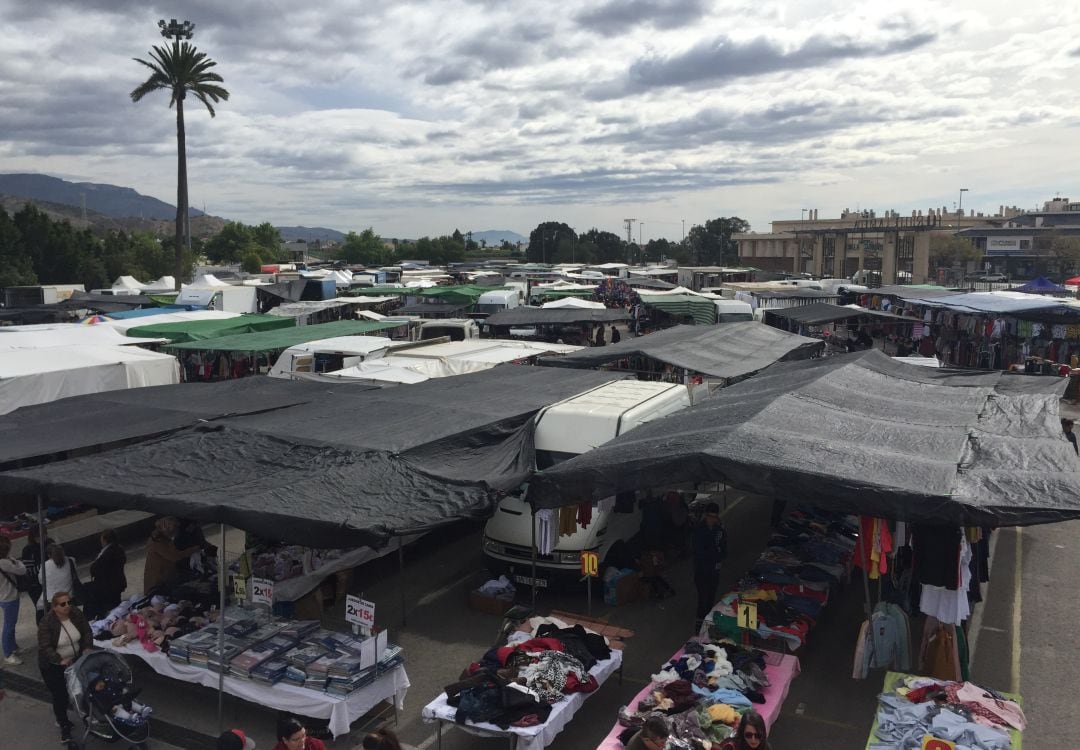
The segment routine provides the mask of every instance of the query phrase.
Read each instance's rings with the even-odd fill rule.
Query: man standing
[[[719,571],[727,553],[726,532],[720,520],[718,503],[711,502],[706,506],[703,523],[694,530],[693,541],[694,580],[697,591],[697,603],[696,618],[698,622],[703,620],[715,604],[719,579]]]
[[[1071,419],[1063,418],[1061,420],[1061,424],[1065,437],[1072,445],[1077,454],[1080,455],[1080,447],[1078,447],[1077,438],[1073,431],[1074,421]]]

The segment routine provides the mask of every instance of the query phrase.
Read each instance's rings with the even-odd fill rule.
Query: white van
[[[690,405],[690,397],[685,385],[621,380],[603,385],[542,409],[537,415],[534,439],[537,469],[543,469],[588,451],[646,422],[672,414]],[[616,540],[628,540],[640,530],[642,513],[636,501],[633,506],[604,511],[594,508],[588,528],[578,527],[574,534],[560,537],[552,554],[537,555],[537,586],[545,586],[556,577],[567,580],[580,578],[580,556],[583,551],[596,551],[602,561]],[[486,565],[494,572],[506,572],[518,582],[528,584],[531,579],[532,542],[531,513],[529,505],[519,497],[512,496],[502,499],[484,530],[483,551]]]
[[[523,296],[517,288],[511,289],[499,289],[481,294],[474,307],[474,312],[477,317],[485,317],[504,310],[520,307]]]
[[[417,340],[422,341],[443,337],[448,337],[450,341],[461,341],[471,339],[476,339],[480,337],[479,327],[476,321],[472,319],[449,318],[445,319],[430,320],[423,322],[420,326]]]
[[[717,323],[723,323],[745,321],[750,321],[754,320],[754,312],[752,306],[748,303],[744,301],[731,299],[717,299],[715,303],[717,311]]]

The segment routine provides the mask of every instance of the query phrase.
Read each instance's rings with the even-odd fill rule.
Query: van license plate
[[[533,578],[519,575],[515,575],[514,578],[515,582],[528,586],[533,586]],[[535,582],[536,588],[546,588],[548,584],[547,579],[538,578]]]

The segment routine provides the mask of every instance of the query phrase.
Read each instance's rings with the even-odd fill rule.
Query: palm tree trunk
[[[178,165],[177,198],[177,212],[175,226],[175,246],[174,267],[175,289],[180,292],[183,275],[183,260],[184,230],[186,226],[188,207],[186,160],[186,140],[183,109],[183,91],[176,97],[177,123]]]

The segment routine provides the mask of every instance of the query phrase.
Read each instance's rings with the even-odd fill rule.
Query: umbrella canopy
[[[534,475],[528,497],[535,507],[559,507],[640,488],[660,488],[683,483],[725,481],[737,487],[780,498],[793,498],[840,511],[928,523],[960,525],[1024,525],[1080,518],[1080,465],[1060,426],[1058,405],[1065,381],[1013,374],[939,370],[902,364],[875,350],[817,360],[777,364],[755,377],[725,389],[706,402],[639,427],[595,449]]]
[[[1013,288],[1011,291],[1033,294],[1068,294],[1069,290],[1062,286],[1056,284],[1044,277],[1038,277],[1018,287]]]

